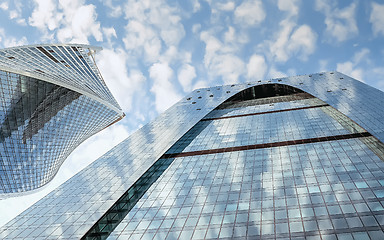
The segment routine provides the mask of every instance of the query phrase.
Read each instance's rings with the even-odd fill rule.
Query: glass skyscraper
[[[200,89],[196,90],[139,130],[7,224],[1,229],[0,238],[10,239],[246,239],[384,239],[384,146],[384,113],[383,109],[384,93],[340,73],[328,72],[316,74]]]
[[[15,194],[36,189],[46,184],[52,179],[67,156],[84,140],[122,118],[124,114],[105,84],[96,66],[93,55],[99,48],[85,45],[67,44],[55,45],[35,45],[9,48],[0,50],[0,198],[14,196]]]

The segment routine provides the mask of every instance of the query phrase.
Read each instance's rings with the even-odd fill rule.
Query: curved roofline
[[[9,67],[5,66],[0,66],[0,71],[4,71],[22,75],[51,83],[60,86],[64,87],[71,90],[79,93],[99,102],[116,112],[122,117],[125,113],[119,108],[113,105],[99,97],[91,94],[85,91],[72,86],[63,82],[58,82],[53,79],[43,76],[42,76],[37,73],[33,73],[14,68]],[[0,53],[2,51],[15,49],[26,48],[30,48],[44,46],[67,46],[72,47],[74,46],[94,50],[95,53],[102,50],[102,47],[99,47],[90,45],[82,44],[59,43],[57,44],[38,44],[18,46],[0,49]]]

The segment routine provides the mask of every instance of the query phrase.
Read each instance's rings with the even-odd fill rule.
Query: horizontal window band
[[[229,116],[220,117],[212,118],[205,118],[200,120],[203,121],[208,121],[224,119],[231,118],[243,117],[256,115],[260,115],[274,113],[285,112],[289,111],[302,110],[306,109],[324,107],[329,106],[329,104],[321,104],[323,105],[310,106],[297,108],[285,109],[272,111],[253,113],[245,114]]]
[[[294,140],[278,142],[251,145],[232,147],[215,149],[195,151],[189,152],[185,152],[170,154],[165,154],[160,158],[170,158],[183,157],[200,155],[230,152],[257,149],[276,147],[303,144],[322,142],[339,140],[357,138],[373,136],[367,132],[363,132],[361,133],[356,133],[340,135],[321,137],[317,138],[313,138]]]
[[[271,97],[257,98],[253,98],[246,100],[242,99],[242,100],[223,102],[219,107],[218,105],[217,109],[223,109],[240,108],[248,106],[254,106],[258,105],[271,104],[283,102],[288,102],[292,101],[310,99],[315,97],[309,94],[304,92],[299,92],[301,93],[296,93],[288,95],[279,96]]]

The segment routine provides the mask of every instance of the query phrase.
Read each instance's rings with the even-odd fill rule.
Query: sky
[[[126,114],[124,119],[87,140],[74,151],[64,163],[52,182],[36,192],[23,196],[0,200],[0,227],[124,139],[133,132],[153,119],[190,92],[197,88],[297,75],[302,75],[325,71],[338,71],[384,91],[384,0],[346,1],[322,0],[307,1],[299,0],[246,0],[242,1],[228,0],[92,0],[0,0],[0,48],[22,45],[45,43],[78,43],[99,46],[104,49],[96,54],[96,63],[106,83]]]

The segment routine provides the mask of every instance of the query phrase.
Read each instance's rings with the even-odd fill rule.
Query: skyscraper
[[[18,193],[36,189],[46,184],[52,179],[67,156],[84,140],[122,118],[123,112],[111,94],[104,82],[96,66],[93,55],[99,48],[85,45],[67,44],[58,44],[54,45],[35,45],[9,48],[0,50],[0,158],[0,198],[12,196]]]
[[[384,138],[383,107],[384,93],[340,73],[324,73],[208,88],[196,90],[163,113],[154,121],[144,126],[110,151],[17,217],[1,229],[0,237],[16,239],[32,238],[95,239],[207,239],[211,238],[232,239],[273,239],[277,238],[284,239],[383,239],[384,211],[384,151],[383,142]]]

